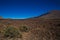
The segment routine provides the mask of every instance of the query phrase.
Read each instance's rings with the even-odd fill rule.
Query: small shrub
[[[29,27],[27,26],[20,26],[20,28],[19,28],[21,32],[28,32],[29,31]]]
[[[4,32],[4,37],[10,37],[8,38],[19,37],[17,36],[21,35],[17,29],[13,27],[7,27]]]

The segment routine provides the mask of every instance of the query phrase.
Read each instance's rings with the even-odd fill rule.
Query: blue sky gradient
[[[23,19],[37,16],[41,15],[49,11],[54,10],[60,10],[60,0],[0,0],[0,16],[4,17],[5,18],[14,18],[19,19],[17,18]]]

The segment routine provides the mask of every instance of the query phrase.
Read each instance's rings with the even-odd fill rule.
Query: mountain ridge
[[[37,18],[46,19],[60,19],[60,10],[54,10],[49,12],[48,12],[39,16],[33,18]]]
[[[60,10],[53,10],[46,13],[45,13],[39,16],[36,16],[36,17],[30,17],[30,18],[26,18],[26,19],[20,19],[20,20],[33,19],[33,18],[40,18],[40,19],[60,19]],[[0,19],[5,19],[5,18],[3,18],[2,16],[0,16]],[[6,18],[6,19],[9,19],[9,18]],[[11,18],[10,19],[11,19]]]

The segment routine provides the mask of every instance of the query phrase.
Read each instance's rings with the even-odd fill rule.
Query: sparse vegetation
[[[52,20],[33,20],[29,21],[31,20],[26,21],[14,20],[15,21],[9,20],[1,20],[0,27],[0,40],[60,40],[59,35],[60,37],[60,20],[58,20],[52,19],[54,20],[50,19]],[[10,21],[10,22],[9,23],[9,21]],[[23,24],[23,25],[22,26],[22,24]]]
[[[18,31],[19,30],[13,27],[7,27],[6,29],[5,27],[4,33],[4,37],[10,37],[8,38],[18,37],[20,35],[21,38],[21,33]]]

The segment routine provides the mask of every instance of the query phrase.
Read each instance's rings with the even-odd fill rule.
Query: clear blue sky
[[[0,0],[0,16],[4,17],[5,18],[28,18],[36,16],[42,15],[42,14],[52,10],[60,10],[60,0]]]

